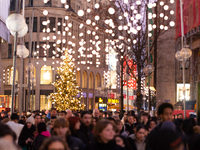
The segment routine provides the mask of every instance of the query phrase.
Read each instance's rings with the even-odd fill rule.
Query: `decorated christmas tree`
[[[76,81],[74,68],[74,64],[72,61],[72,56],[70,55],[68,55],[67,51],[66,51],[64,56],[62,56],[63,62],[62,61],[60,68],[59,66],[57,72],[59,75],[59,79],[57,79],[53,85],[54,85],[56,89],[56,93],[51,93],[50,95],[50,99],[51,99],[53,104],[55,104],[56,109],[60,111],[63,110],[69,109],[74,110],[79,110],[84,109],[84,104],[81,104],[80,100],[81,98],[81,92],[78,87]]]

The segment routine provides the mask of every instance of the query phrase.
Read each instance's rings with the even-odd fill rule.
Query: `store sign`
[[[87,93],[82,93],[82,96],[85,98],[87,98]]]
[[[109,96],[107,97],[111,98],[115,98],[115,94],[113,93],[107,95]]]
[[[95,102],[98,103],[107,103],[107,98],[105,97],[95,97]]]
[[[119,99],[116,99],[108,98],[108,103],[119,103]]]
[[[129,100],[136,100],[136,97],[138,96],[134,95],[133,96],[129,96]]]

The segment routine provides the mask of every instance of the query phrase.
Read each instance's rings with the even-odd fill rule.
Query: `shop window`
[[[51,84],[52,80],[52,70],[51,66],[44,66],[41,68],[40,79],[40,84]]]
[[[45,95],[40,95],[40,110],[50,110],[52,105],[51,102],[51,100],[47,98],[49,97]]]
[[[87,74],[85,70],[82,75],[82,88],[87,88]]]
[[[76,74],[76,78],[77,86],[81,87],[80,86],[80,71],[77,71]]]
[[[100,79],[100,75],[98,73],[95,78],[95,89],[96,89],[101,86]]]
[[[89,76],[89,89],[93,89],[94,87],[93,86],[94,80],[94,76],[92,72],[91,72]]]
[[[44,5],[47,7],[51,7],[51,0],[47,0],[49,1]]]
[[[6,81],[7,85],[12,85],[13,79],[13,67],[11,66],[7,68],[6,71],[6,77],[7,77],[6,79],[7,83]],[[15,80],[15,84],[19,83],[18,82],[18,70],[16,70]]]

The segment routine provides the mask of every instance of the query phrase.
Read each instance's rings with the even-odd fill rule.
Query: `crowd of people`
[[[134,111],[130,111],[121,113],[117,112],[104,112],[97,109],[79,112],[70,110],[65,110],[58,112],[55,107],[48,111],[41,111],[37,110],[32,112],[30,111],[26,112],[24,111],[21,116],[16,112],[10,114],[5,111],[1,112],[0,135],[0,149],[3,150],[68,150],[200,150],[200,127],[197,125],[194,117],[184,118],[182,114],[177,118],[173,118],[173,106],[169,103],[162,103],[157,110],[157,116],[150,116],[148,113],[141,109],[137,116]]]

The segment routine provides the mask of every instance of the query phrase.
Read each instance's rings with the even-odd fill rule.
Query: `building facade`
[[[109,92],[115,96],[111,98],[111,104],[117,98],[116,89],[112,91],[108,91],[106,87],[106,79],[105,75],[108,71],[108,63],[106,63],[108,51],[106,49],[107,44],[105,43],[106,34],[103,28],[98,21],[86,24],[86,18],[91,17],[87,14],[81,18],[77,14],[78,10],[81,9],[85,11],[93,7],[94,3],[93,1],[89,2],[76,0],[68,1],[63,3],[57,0],[48,0],[45,4],[43,0],[29,0],[25,2],[25,19],[28,26],[28,32],[23,39],[18,37],[18,44],[24,44],[27,49],[31,50],[31,59],[27,58],[23,59],[18,56],[16,66],[15,104],[15,109],[34,109],[46,110],[52,107],[51,101],[48,99],[48,95],[56,90],[52,84],[58,76],[56,71],[58,66],[60,66],[61,58],[62,53],[66,50],[72,55],[76,68],[76,78],[78,86],[82,89],[83,98],[81,102],[85,104],[85,109],[92,109],[100,107],[99,103],[107,105]],[[9,43],[3,43],[1,46],[1,62],[2,77],[1,88],[1,95],[8,95],[11,100],[12,75],[13,45],[14,37],[12,35]],[[30,77],[31,89],[28,88],[28,72],[29,68],[31,73]],[[15,4],[13,0],[11,3],[11,14]],[[102,102],[101,99],[107,99]]]

